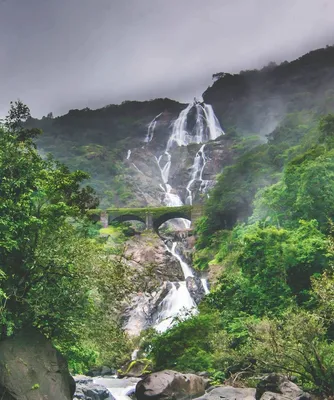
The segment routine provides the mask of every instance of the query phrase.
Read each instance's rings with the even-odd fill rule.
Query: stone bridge
[[[103,226],[105,227],[114,222],[139,221],[145,224],[147,230],[151,230],[158,232],[159,227],[164,223],[171,219],[178,218],[183,218],[188,220],[192,223],[203,214],[203,207],[199,205],[190,206],[189,204],[184,206],[172,207],[158,207],[136,208],[110,208],[105,211],[101,210],[91,210],[90,214],[95,216],[95,220],[99,214],[99,219]]]

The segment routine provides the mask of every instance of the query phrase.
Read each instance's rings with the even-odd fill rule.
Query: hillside
[[[54,118],[50,115],[40,120],[30,118],[29,108],[19,101],[12,104],[5,124],[0,127],[0,154],[1,186],[0,221],[1,291],[3,305],[1,341],[31,324],[46,335],[67,358],[72,372],[85,373],[92,367],[102,371],[102,366],[119,369],[120,376],[129,375],[141,364],[154,373],[165,369],[208,376],[211,385],[260,388],[268,373],[273,380],[292,379],[299,386],[298,395],[286,398],[332,398],[334,393],[334,249],[333,230],[334,208],[334,157],[333,46],[308,54],[293,62],[233,75],[217,73],[213,84],[203,95],[204,100],[185,105],[164,98],[145,102],[127,102],[97,110],[72,110],[65,116]],[[95,213],[98,202],[91,188],[83,186],[87,173],[72,170],[44,156],[47,151],[74,169],[81,168],[91,173],[91,181],[101,199],[101,206],[142,206],[164,204],[168,206],[203,203],[203,212],[190,230],[186,220],[180,220],[176,230],[165,226],[159,233],[112,225],[104,228],[87,217]],[[22,121],[29,127],[41,127],[45,133],[39,137],[36,129],[26,129]],[[39,389],[31,382],[29,388]]]
[[[31,119],[28,124],[42,129],[44,133],[38,140],[38,146],[42,152],[50,152],[58,159],[66,163],[73,169],[83,169],[91,174],[91,185],[97,190],[102,206],[144,206],[158,204],[162,201],[160,173],[155,158],[163,154],[168,138],[171,134],[173,122],[187,105],[168,99],[157,99],[143,102],[126,101],[119,105],[111,105],[95,110],[70,110],[66,115],[55,118],[50,115],[41,119]],[[205,166],[204,173],[210,181],[226,166],[231,164],[248,149],[265,140],[265,136],[273,132],[286,117],[291,119],[291,114],[303,112],[319,115],[332,111],[334,107],[334,74],[332,66],[334,62],[334,46],[329,47],[311,52],[294,61],[276,65],[272,63],[260,70],[242,71],[238,74],[217,73],[213,76],[215,81],[203,94],[204,103],[211,104],[222,127],[226,134],[213,143],[209,156],[210,162]],[[186,197],[185,188],[191,174],[192,160],[200,146],[191,145],[184,149],[180,148],[172,165],[173,186],[182,200]],[[153,140],[148,143],[144,143],[151,122],[161,114],[156,124]],[[197,202],[203,198],[199,194],[194,197]],[[127,160],[128,150],[131,150],[131,159]]]

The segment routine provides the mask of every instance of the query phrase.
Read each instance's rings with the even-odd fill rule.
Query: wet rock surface
[[[204,296],[205,294],[204,288],[200,278],[196,276],[192,277],[188,277],[186,280],[186,285],[189,292],[191,296],[194,300],[197,305],[198,305]]]
[[[181,400],[192,399],[200,396],[205,393],[205,387],[206,383],[204,379],[194,374],[181,374],[181,373],[169,370],[166,370],[150,374],[142,380],[139,381],[136,387],[136,394],[137,400],[163,400]]]
[[[68,400],[72,399],[75,388],[75,383],[68,370],[67,363],[60,353],[54,348],[49,340],[36,330],[31,328],[25,330],[13,337],[5,340],[0,343],[0,398],[3,400],[41,400],[45,399],[54,400]]]
[[[209,393],[197,398],[196,400],[220,400],[224,399],[229,400],[255,400],[255,389],[249,388],[237,388],[230,386],[224,386],[220,387],[213,388]]]
[[[159,307],[171,288],[170,282],[164,282],[160,288],[151,293],[139,293],[132,296],[131,303],[124,309],[123,316],[123,325],[128,334],[133,335],[137,335],[141,331],[151,326],[156,319],[159,312]]]
[[[88,377],[82,376],[75,376],[74,379],[76,383],[76,390],[74,395],[73,400],[116,400],[114,398],[106,387],[102,385],[94,383],[93,379]]]
[[[153,233],[144,233],[128,240],[125,255],[128,265],[133,271],[133,278],[135,282],[140,282],[140,291],[134,293],[131,297],[124,305],[122,316],[123,325],[126,331],[131,335],[138,335],[140,331],[154,325],[157,321],[164,305],[163,301],[171,290],[173,286],[179,288],[181,281],[183,286],[185,284],[196,305],[199,304],[205,293],[201,280],[194,270],[194,277],[189,277],[185,282],[184,273],[178,260],[167,250],[166,245],[171,248],[173,242],[165,238],[165,242],[157,235]],[[188,236],[188,231],[182,231],[177,246],[177,253],[190,264],[191,260],[192,242]]]
[[[184,279],[181,267],[176,259],[167,251],[166,246],[159,236],[152,232],[137,235],[126,242],[125,256],[128,264],[138,275],[146,277],[143,283],[142,291],[149,291],[155,288],[165,281],[180,281]]]
[[[270,398],[277,399],[298,399],[300,400],[309,398],[309,394],[305,392],[294,383],[292,382],[286,377],[282,375],[273,373],[268,375],[261,380],[258,384],[256,390],[256,400],[269,400]],[[275,397],[269,397],[273,395]]]
[[[90,377],[105,376],[109,376],[116,375],[117,371],[106,366],[100,366],[102,367],[98,367],[90,369],[86,374],[86,375]]]

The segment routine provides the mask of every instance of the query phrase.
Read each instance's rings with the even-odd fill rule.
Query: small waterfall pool
[[[127,400],[131,399],[130,394],[134,393],[136,385],[140,378],[128,378],[120,379],[111,377],[106,378],[103,377],[99,378],[94,378],[93,383],[101,385],[107,388],[112,395],[116,400]]]

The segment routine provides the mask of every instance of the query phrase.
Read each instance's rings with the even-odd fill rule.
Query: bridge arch
[[[133,214],[120,214],[120,215],[113,217],[109,217],[109,223],[120,222],[134,221],[138,221],[144,223],[146,227],[146,222],[144,219],[137,215]]]
[[[187,212],[183,211],[172,211],[168,212],[167,212],[163,214],[158,217],[153,219],[153,231],[158,232],[159,227],[164,223],[172,219],[179,218],[187,219],[191,222],[192,221],[191,216],[191,211]]]

